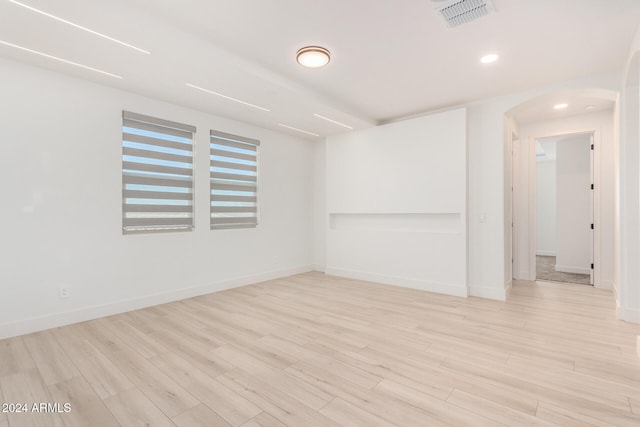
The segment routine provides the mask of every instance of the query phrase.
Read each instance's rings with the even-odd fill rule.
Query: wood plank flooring
[[[312,273],[308,273],[0,341],[0,402],[28,404],[27,413],[0,413],[0,427],[41,426],[305,426],[640,426],[640,361],[634,349],[640,326],[616,320],[612,293],[580,285],[517,282],[507,303],[474,298],[459,298]],[[59,403],[54,413],[31,412],[33,403]],[[71,403],[70,413],[61,409],[64,403]]]

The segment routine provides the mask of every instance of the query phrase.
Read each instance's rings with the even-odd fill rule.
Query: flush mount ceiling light
[[[95,68],[51,55],[38,51],[4,41],[0,40],[0,44],[17,49],[41,56],[46,58],[55,60],[60,62],[78,67],[95,72],[115,78],[121,79],[124,77],[114,74]]]
[[[500,57],[496,54],[488,54],[482,57],[481,56],[480,62],[484,64],[489,64],[495,62]]]
[[[557,110],[567,108],[568,106],[568,104],[566,103],[561,103],[554,105],[554,107],[553,108]]]
[[[308,46],[304,47],[297,51],[296,55],[296,59],[299,64],[305,67],[310,68],[318,68],[324,66],[330,62],[330,52],[326,49],[322,47],[316,46]]]
[[[150,52],[119,40],[96,31],[90,29],[75,23],[69,21],[57,16],[33,7],[15,0],[7,0],[11,3],[20,6],[29,10],[74,27],[119,44],[121,45],[146,54],[150,54]]]

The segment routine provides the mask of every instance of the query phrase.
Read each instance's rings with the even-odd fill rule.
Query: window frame
[[[189,125],[123,110],[122,115],[122,136],[121,140],[122,154],[122,235],[134,234],[191,231],[195,228],[195,164],[194,160],[196,127]],[[132,198],[142,203],[131,203]],[[182,163],[188,166],[175,166]]]
[[[260,140],[210,129],[209,174],[209,205],[210,209],[209,220],[211,230],[223,230],[257,228],[259,224],[259,154]],[[223,159],[215,161],[214,156]],[[217,171],[213,169],[224,169],[224,171]],[[245,194],[228,194],[232,192]]]

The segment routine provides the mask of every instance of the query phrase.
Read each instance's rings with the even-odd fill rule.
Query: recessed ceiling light
[[[258,109],[263,111],[270,112],[270,110],[266,108],[255,105],[238,99],[227,96],[211,90],[200,87],[187,83],[186,82],[186,86],[218,96],[238,103]]]
[[[315,136],[317,137],[321,135],[315,133],[299,129],[285,124],[279,123],[278,125],[282,127],[286,128],[299,132],[313,136]]]
[[[57,16],[35,8],[31,6],[24,4],[14,0],[7,0],[14,4],[61,22],[90,33],[127,47],[146,54],[150,54],[150,52],[127,43],[121,41],[96,31],[90,29],[75,23],[69,21]]]
[[[495,62],[499,57],[497,54],[488,54],[482,57],[481,56],[480,62],[484,64],[487,64]]]
[[[330,53],[327,49],[317,46],[308,46],[300,49],[296,54],[296,59],[299,64],[305,67],[310,68],[318,68],[324,66],[329,63],[330,59]]]
[[[121,79],[124,77],[114,74],[98,69],[64,59],[51,55],[24,47],[0,40],[0,44],[15,48],[21,50],[41,56],[61,62],[78,67],[89,70],[116,78]]]
[[[563,109],[568,107],[568,104],[566,103],[559,103],[561,104],[557,104],[552,108],[557,109]]]
[[[346,128],[348,129],[352,129],[354,128],[350,126],[337,121],[314,113],[313,115],[316,117],[335,124]]]

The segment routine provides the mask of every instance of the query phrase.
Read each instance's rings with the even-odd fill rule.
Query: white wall
[[[640,324],[640,165],[640,25],[629,52],[624,74],[620,116],[621,120],[621,126],[619,160],[620,171],[619,204],[620,238],[618,244],[620,255],[618,276],[620,280],[618,295],[619,314],[620,318]]]
[[[505,127],[504,132],[505,142],[503,145],[503,168],[504,172],[503,189],[503,198],[504,202],[503,207],[504,214],[503,215],[503,252],[507,257],[511,254],[513,243],[516,238],[512,228],[514,212],[512,200],[514,193],[513,168],[512,169],[513,158],[517,155],[513,148],[517,143],[519,136],[519,128],[517,122],[512,118],[505,118]],[[503,281],[507,293],[511,288],[513,273],[513,262],[503,262]]]
[[[556,218],[556,159],[542,160],[538,159],[536,162],[536,205],[537,225],[536,229],[537,237],[537,241],[536,254],[546,256],[556,256],[557,247]]]
[[[557,190],[556,194],[557,220],[557,243],[556,270],[571,273],[590,274],[592,240],[590,227],[591,221],[591,193],[590,187],[591,181],[590,138],[587,134],[568,138],[557,141],[557,173],[556,178]],[[608,224],[611,228],[614,224]]]
[[[324,272],[326,264],[326,238],[328,222],[328,217],[326,213],[326,140],[322,140],[314,143],[314,167],[313,171],[314,193],[313,230],[314,249],[313,247],[314,265],[314,270]]]
[[[616,172],[615,163],[614,116],[612,110],[577,115],[554,120],[521,124],[521,129],[520,151],[528,155],[522,155],[518,166],[519,174],[519,187],[521,191],[519,215],[515,222],[521,239],[517,254],[518,268],[514,273],[519,278],[527,279],[535,275],[535,265],[530,253],[528,236],[533,232],[528,228],[534,225],[534,218],[529,218],[531,202],[531,180],[534,174],[530,166],[535,155],[532,146],[536,138],[589,131],[595,132],[594,139],[596,146],[594,153],[594,174],[601,176],[601,182],[595,182],[595,195],[601,209],[594,211],[595,222],[599,225],[594,232],[594,240],[599,241],[599,253],[595,253],[595,262],[594,278],[597,287],[612,288],[614,280],[615,226],[615,182]]]
[[[457,295],[466,295],[466,110],[460,109],[326,138],[327,211],[328,221],[326,259],[327,273]]]
[[[510,179],[510,170],[505,152],[506,141],[510,140],[513,130],[505,120],[504,113],[513,105],[510,96],[477,104],[468,108],[468,242],[469,246],[468,285],[470,295],[487,298],[502,300],[506,298],[510,282],[504,274],[508,269],[506,263],[507,245],[510,222],[506,212],[510,209],[505,202],[510,197],[505,188]]]
[[[0,60],[0,145],[0,179],[4,186],[0,209],[3,226],[0,266],[0,338],[86,319],[312,269],[313,143],[285,135],[5,60]],[[196,202],[195,231],[123,236],[121,229],[121,115],[123,109],[197,126],[195,146]],[[256,229],[209,231],[208,136],[211,128],[261,140],[259,190],[260,226]],[[61,284],[70,287],[71,293],[68,299],[58,299],[58,288]]]

